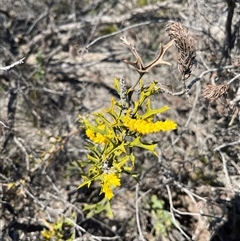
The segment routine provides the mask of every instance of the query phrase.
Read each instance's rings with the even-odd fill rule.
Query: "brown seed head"
[[[228,85],[207,85],[207,86],[203,93],[203,96],[207,99],[212,101],[217,99],[225,94],[226,94],[226,93],[228,89]]]
[[[175,45],[178,50],[179,53],[178,58],[178,69],[184,79],[186,79],[190,76],[194,62],[196,55],[195,51],[195,47],[193,39],[188,35],[188,29],[180,24],[181,23],[174,22],[169,24],[168,23],[166,30],[171,40],[174,40]]]

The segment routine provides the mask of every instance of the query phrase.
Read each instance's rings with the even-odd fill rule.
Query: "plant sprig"
[[[104,193],[106,198],[109,200],[114,196],[113,192],[114,188],[121,186],[121,178],[123,172],[128,173],[130,175],[135,163],[135,157],[133,152],[136,147],[142,148],[156,155],[156,143],[150,142],[144,142],[143,136],[162,131],[163,132],[173,130],[177,128],[177,124],[173,120],[158,121],[154,122],[154,117],[168,110],[170,108],[166,106],[158,109],[152,109],[150,97],[160,90],[158,89],[156,81],[146,88],[141,80],[140,85],[140,93],[139,98],[134,101],[134,106],[116,101],[113,97],[110,108],[91,115],[91,122],[89,117],[85,118],[79,115],[79,118],[88,138],[91,142],[87,147],[90,153],[88,154],[86,163],[90,164],[88,172],[83,178],[83,182],[79,185],[79,189],[87,184],[88,188],[92,182],[96,181],[100,183],[101,187],[101,193]],[[123,81],[115,80],[115,86],[120,96],[121,93]],[[141,112],[145,109],[143,113]]]

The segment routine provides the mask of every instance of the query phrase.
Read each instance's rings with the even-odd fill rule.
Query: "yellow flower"
[[[92,140],[95,138],[95,133],[90,129],[86,129],[86,134],[89,139]]]
[[[87,130],[86,128],[86,134],[88,138],[92,141],[96,143],[102,143],[103,141],[103,140],[100,135],[97,136],[92,129],[88,128]]]
[[[159,131],[164,131],[175,130],[177,127],[177,125],[174,121],[170,120],[166,120],[164,121],[160,121],[156,122],[156,129]]]
[[[113,188],[121,185],[120,180],[115,173],[103,173],[102,176],[102,186],[101,193],[105,193],[105,197],[110,200],[114,195],[112,190]]]
[[[94,140],[95,143],[101,143],[99,144],[104,143],[105,143],[107,139],[105,138],[107,137],[103,137],[105,136],[99,133],[97,133]]]
[[[141,134],[150,134],[155,132],[164,131],[168,131],[173,130],[177,128],[177,124],[173,121],[172,120],[160,121],[155,122],[155,123],[148,119],[148,120],[133,119],[128,116],[124,116],[123,119],[124,126],[126,126],[129,130],[137,132]]]
[[[105,136],[99,133],[95,133],[92,129],[88,128],[87,130],[86,128],[86,134],[89,139],[94,142],[97,143],[101,144],[106,142],[107,140]]]
[[[53,235],[54,235],[54,231],[49,231],[45,229],[41,232],[41,233],[44,239],[49,240],[50,240]]]
[[[86,134],[88,138],[92,141],[96,143],[101,144],[109,142],[114,136],[111,130],[109,129],[104,130],[106,128],[104,124],[101,124],[96,127],[92,128],[94,127],[91,128],[90,124],[88,125],[86,129]],[[103,134],[95,130],[99,130],[97,129],[108,132],[105,134]]]

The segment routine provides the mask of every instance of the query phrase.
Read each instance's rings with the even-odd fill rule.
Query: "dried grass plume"
[[[225,95],[228,89],[228,85],[224,85],[224,84],[222,85],[207,85],[206,89],[204,90],[203,95],[206,99],[213,101],[216,100],[222,96]]]
[[[181,74],[183,79],[187,79],[190,76],[196,55],[195,46],[193,39],[188,35],[188,29],[180,24],[181,23],[174,22],[168,24],[166,30],[171,40],[174,40],[175,45],[178,50],[179,55],[178,56],[178,69]]]

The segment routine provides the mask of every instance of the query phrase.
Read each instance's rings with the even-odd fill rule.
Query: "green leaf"
[[[147,109],[147,110],[144,115],[140,116],[143,118],[141,119],[146,119],[157,114],[160,114],[170,109],[170,107],[166,106],[161,107],[163,108],[156,109],[152,109],[151,106],[151,102],[149,98],[146,105]]]
[[[106,152],[106,154],[104,153],[106,156],[107,157],[113,154],[115,153],[113,152],[122,153],[120,152],[125,153],[126,153],[124,142],[121,142],[121,144],[117,143],[118,144],[114,146],[110,146],[109,148]]]
[[[164,205],[164,201],[163,200],[159,200],[156,195],[152,195],[151,200],[152,204],[152,208],[155,209],[161,209],[162,210]]]
[[[83,211],[89,211],[87,215],[88,218],[92,217],[95,214],[102,213],[100,212],[106,211],[106,215],[108,218],[112,218],[113,216],[113,214],[110,203],[108,199],[104,198],[99,202],[95,204],[85,204],[84,207]]]
[[[131,171],[132,167],[124,167],[125,164],[130,160],[130,156],[128,155],[124,156],[119,158],[120,161],[118,163],[114,163],[113,165],[114,167],[119,173],[122,172],[122,169],[129,169],[126,171]]]
[[[135,140],[129,143],[129,147],[133,147],[137,146],[144,149],[148,150],[157,156],[158,156],[158,155],[155,149],[156,149],[157,144],[145,144],[141,142],[140,137],[139,135]]]
[[[86,180],[81,184],[78,186],[78,190],[79,189],[86,185],[87,185],[89,189],[90,186],[92,181],[86,177],[82,177],[85,179],[88,179]]]
[[[119,117],[120,113],[120,110],[116,111],[115,107],[117,107],[119,110],[119,105],[118,107],[117,103],[113,97],[112,99],[110,108],[106,109],[105,112],[112,116],[116,123],[117,122],[118,122]]]
[[[120,96],[120,89],[119,80],[116,78],[114,78],[114,87],[117,91]]]
[[[96,156],[97,152],[96,154],[92,149],[91,151],[93,152],[87,155],[88,159],[89,160],[94,163],[98,163],[100,159],[99,158],[97,154]],[[95,154],[96,157],[92,156],[92,154]]]

